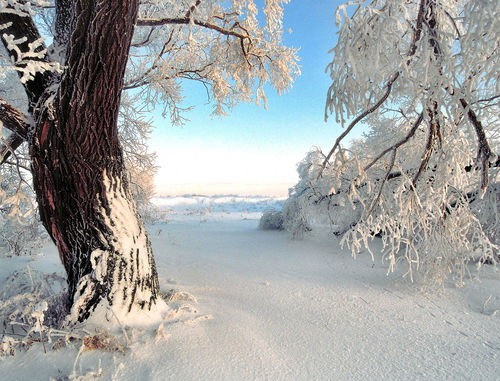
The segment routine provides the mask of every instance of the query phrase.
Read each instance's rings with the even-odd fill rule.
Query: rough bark
[[[150,243],[129,191],[120,144],[118,138],[117,120],[126,63],[138,9],[138,0],[107,1],[76,0],[70,13],[72,17],[70,32],[66,54],[66,68],[61,80],[58,92],[50,109],[35,109],[36,128],[30,143],[34,184],[42,222],[59,249],[60,258],[67,272],[72,320],[82,321],[88,318],[100,303],[128,312],[134,309],[150,309],[155,305],[158,295],[158,281]]]

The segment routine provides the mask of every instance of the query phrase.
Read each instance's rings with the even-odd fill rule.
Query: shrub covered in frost
[[[2,225],[2,229],[0,232],[0,248],[2,248],[2,254],[8,256],[32,255],[37,253],[42,247],[47,238],[47,234],[42,228],[41,224],[34,215],[24,219],[6,218],[0,214],[0,225]]]
[[[265,210],[259,222],[259,229],[264,230],[284,230],[283,219],[283,212],[279,210],[272,208],[269,209]]]

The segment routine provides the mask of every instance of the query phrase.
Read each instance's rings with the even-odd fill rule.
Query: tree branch
[[[31,124],[27,122],[27,117],[23,113],[12,106],[0,98],[0,120],[3,124],[3,126],[24,140],[27,140],[28,136],[28,132],[31,130],[32,126]]]
[[[407,64],[408,66],[410,62],[410,58],[416,53],[417,48],[417,44],[421,37],[423,23],[426,11],[427,0],[421,0],[419,7],[416,23],[416,25],[414,29],[414,33],[412,37],[412,41],[410,45],[409,49],[407,53],[408,59]]]
[[[474,102],[474,104],[477,103],[484,103],[482,102],[488,103],[493,101],[499,98],[500,98],[500,95],[498,94],[491,97],[483,99],[480,99]]]
[[[342,141],[358,123],[368,115],[375,111],[383,104],[390,94],[392,86],[399,76],[401,72],[397,71],[386,85],[386,91],[380,100],[374,105],[360,114],[357,118],[353,120],[345,131],[337,139],[333,147],[329,152],[322,164],[321,169],[317,177],[319,179],[327,165],[329,160]],[[415,54],[417,50],[417,42],[421,39],[422,29],[426,13],[426,10],[429,0],[421,0],[417,16],[416,25],[414,29],[411,43],[407,53],[408,59],[406,63],[407,67],[411,63],[411,59]]]
[[[430,107],[427,111],[430,118],[428,139],[426,145],[426,147],[422,156],[421,163],[417,172],[412,181],[413,187],[415,188],[418,180],[421,175],[426,169],[428,163],[431,157],[435,142],[436,138],[439,142],[441,140],[440,129],[440,124],[437,118],[438,114],[437,103],[434,102],[432,110]]]
[[[162,58],[164,54],[171,50],[167,50],[168,45],[169,45],[173,38],[173,30],[169,36],[167,40],[164,44],[160,52],[153,62],[152,66],[139,76],[131,80],[127,81],[124,85],[123,89],[126,90],[137,88],[149,84],[149,82],[147,79],[148,75],[158,68],[158,63]],[[147,38],[148,40],[154,28],[152,28]],[[170,79],[169,77],[164,79]]]
[[[386,84],[386,90],[383,96],[371,107],[363,112],[351,122],[347,128],[336,140],[334,145],[325,158],[323,162],[317,178],[318,179],[320,178],[330,159],[333,154],[339,146],[342,141],[358,123],[368,115],[372,113],[378,109],[385,101],[389,96],[392,90],[392,86],[399,76],[401,72],[396,72]]]
[[[367,213],[365,217],[366,218],[371,215],[373,211],[377,205],[379,201],[383,191],[383,189],[387,181],[389,180],[392,173],[395,163],[397,151],[397,148],[393,147],[392,150],[391,160],[385,176],[381,184],[378,192],[376,197],[372,200],[370,208]]]
[[[245,34],[221,27],[215,24],[199,20],[193,19],[189,17],[183,18],[164,18],[158,19],[148,18],[138,19],[136,25],[139,26],[159,26],[172,24],[177,25],[184,25],[193,24],[198,26],[216,31],[224,35],[228,36],[232,36],[240,39],[241,40],[250,40],[250,36],[245,32]],[[238,27],[243,30],[243,28],[237,24]]]
[[[420,125],[423,120],[423,113],[422,111],[419,115],[419,116],[410,130],[406,136],[401,140],[397,143],[388,148],[382,152],[366,166],[365,165],[364,171],[366,171],[371,168],[374,164],[389,152],[392,150],[396,150],[397,149],[401,146],[407,143],[411,137],[413,137],[416,131]]]
[[[0,145],[0,165],[3,165],[7,160],[15,151],[18,148],[26,141],[18,135],[16,134],[11,134],[4,142],[4,143]]]
[[[147,45],[150,41],[152,35],[155,29],[155,27],[151,27],[151,28],[148,33],[148,34],[144,40],[140,42],[136,42],[131,44],[132,47],[142,47]]]
[[[481,162],[481,169],[482,173],[481,184],[481,189],[484,190],[488,187],[489,181],[489,161],[494,155],[489,144],[487,137],[481,122],[478,118],[477,115],[468,103],[464,98],[460,98],[460,102],[462,106],[467,113],[468,118],[475,130],[478,141],[478,155],[477,159]]]
[[[201,3],[201,0],[197,0],[195,4],[194,3],[186,13],[185,16],[187,18],[191,18],[191,16],[192,14]]]
[[[249,32],[237,22],[234,22],[230,28],[225,28],[210,22],[198,20],[193,18],[193,14],[197,7],[201,4],[201,0],[197,0],[188,10],[183,18],[161,18],[157,19],[151,18],[139,18],[136,23],[136,26],[148,26],[152,28],[165,25],[188,25],[190,24],[215,31],[223,35],[238,38],[243,55],[250,67],[251,65],[248,58],[251,54],[259,59],[262,58],[250,52],[252,41]],[[127,82],[124,86],[124,90],[137,88],[149,84],[147,76],[158,67],[157,63],[166,52],[169,52],[165,49],[172,40],[173,32],[172,32],[152,66],[141,75]],[[185,72],[179,72],[167,79],[179,77]],[[208,64],[202,69],[198,70],[199,72],[212,64]],[[153,29],[152,29],[146,39],[149,39]],[[225,19],[221,18],[222,22]]]
[[[7,103],[0,98],[0,121],[4,124],[2,125],[13,133],[0,145],[0,165],[4,164],[5,162],[22,143],[28,139],[28,132],[32,129],[32,125],[27,122],[27,118],[24,114]]]

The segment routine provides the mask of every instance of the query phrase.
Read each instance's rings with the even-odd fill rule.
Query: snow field
[[[490,266],[485,266],[479,278],[469,279],[465,288],[446,287],[439,292],[425,293],[393,273],[388,277],[386,263],[372,262],[368,254],[362,254],[354,261],[326,231],[314,231],[302,241],[291,241],[286,233],[257,230],[258,220],[248,217],[248,212],[230,203],[222,214],[207,213],[202,219],[177,205],[168,222],[151,225],[150,230],[162,291],[179,290],[187,294],[178,294],[170,300],[171,313],[163,323],[150,329],[126,329],[128,348],[123,352],[87,351],[77,355],[79,347],[45,351],[38,344],[27,351],[0,359],[0,379],[6,380],[218,380],[499,380],[500,373],[500,275]],[[41,257],[0,258],[0,282],[4,281],[12,271],[29,266],[36,271],[63,273],[55,249],[47,248]],[[124,333],[116,336],[125,342]]]

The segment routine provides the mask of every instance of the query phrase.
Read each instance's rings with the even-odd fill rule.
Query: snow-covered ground
[[[186,197],[161,199],[158,203],[165,211],[168,221],[150,227],[162,290],[176,289],[186,293],[172,302],[172,315],[158,330],[129,330],[119,338],[130,343],[124,352],[87,351],[77,355],[79,347],[44,351],[40,345],[0,360],[0,380],[68,380],[70,375],[82,380],[326,380],[500,380],[500,274],[490,266],[485,266],[479,278],[469,279],[465,288],[446,287],[439,292],[422,292],[395,274],[386,275],[386,265],[361,254],[355,261],[325,232],[317,231],[300,241],[291,241],[285,232],[258,231],[258,217],[264,208],[276,205],[272,199]],[[41,257],[0,258],[0,281],[2,285],[13,270],[27,268],[63,274],[55,250],[47,247]]]

